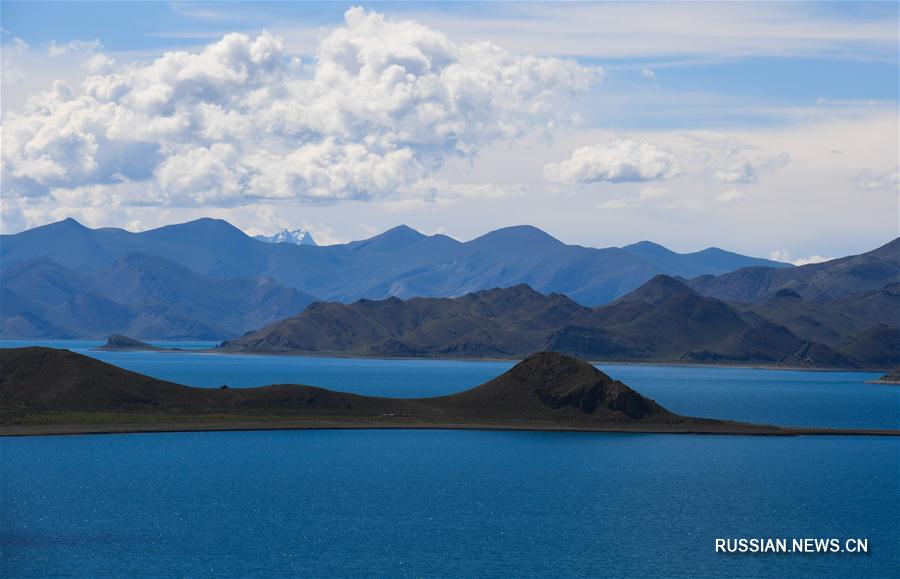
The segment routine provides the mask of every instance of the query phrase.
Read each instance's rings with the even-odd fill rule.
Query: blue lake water
[[[900,501],[897,490],[900,444],[896,439],[859,437],[751,437],[456,431],[306,431],[2,438],[2,576],[72,575],[125,577],[138,575],[259,577],[266,576],[617,576],[892,577],[900,567]],[[739,537],[868,538],[869,554],[716,554],[714,539]]]
[[[324,431],[307,431],[0,438],[0,576],[345,576],[349,575],[466,576],[631,576],[892,577],[900,567],[900,439],[869,437],[742,437],[464,431]],[[900,388],[864,383],[879,374],[617,365],[601,365],[603,370],[677,412],[783,424],[898,428]],[[71,348],[138,372],[197,386],[237,386],[297,382],[374,395],[415,396],[446,394],[476,385],[510,368],[510,362],[371,360],[142,352],[90,352],[100,342],[55,342],[47,345]],[[716,554],[715,537],[868,538],[869,554]],[[26,345],[5,340],[1,346]]]

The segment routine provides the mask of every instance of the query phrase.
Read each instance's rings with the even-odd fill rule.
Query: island
[[[448,396],[406,399],[363,396],[304,385],[283,384],[248,388],[195,388],[161,380],[123,369],[71,351],[40,347],[0,349],[0,435],[70,434],[175,431],[331,428],[420,428],[562,430],[606,432],[781,435],[800,434],[900,434],[900,431],[807,429],[751,424],[678,415],[607,375],[585,361],[555,352],[542,352],[531,355],[500,376],[474,388]]]
[[[162,351],[167,349],[158,347],[130,337],[120,334],[112,334],[104,345],[97,348],[97,350],[110,351]]]

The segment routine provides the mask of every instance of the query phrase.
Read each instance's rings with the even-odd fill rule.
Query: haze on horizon
[[[620,246],[648,238],[680,252],[713,246],[794,263],[860,253],[879,246],[898,235],[898,7],[896,3],[542,4],[405,4],[201,3],[73,3],[6,2],[2,3],[2,231],[7,234],[72,216],[90,227],[115,226],[137,231],[207,216],[225,219],[252,235],[302,227],[324,244],[364,238],[403,223],[425,233],[443,232],[463,241],[508,225],[532,224],[567,243],[596,247]]]

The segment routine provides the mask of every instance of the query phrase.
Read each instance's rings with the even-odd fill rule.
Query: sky
[[[567,243],[596,247],[619,246],[648,238],[682,253],[713,246],[799,264],[868,251],[896,237],[900,228],[898,105],[898,6],[897,2],[539,3],[58,2],[3,2],[0,6],[2,33],[2,153],[0,229],[7,234],[72,216],[91,227],[113,226],[138,231],[206,216],[224,218],[253,235],[304,227],[321,243],[338,243],[368,237],[399,224],[467,240],[504,226],[531,223]]]

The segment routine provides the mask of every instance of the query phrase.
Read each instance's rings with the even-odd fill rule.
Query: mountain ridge
[[[874,250],[861,254],[848,256],[824,262],[783,269],[760,267],[743,268],[716,276],[706,275],[687,280],[689,285],[703,294],[731,301],[757,303],[774,296],[779,290],[788,289],[807,300],[818,302],[841,299],[860,292],[880,290],[891,284],[900,284],[900,236]]]
[[[673,275],[716,274],[752,264],[791,266],[730,253],[723,263],[719,258],[707,261],[699,254],[671,254],[656,266],[623,248],[593,248],[566,244],[533,226],[504,227],[463,243],[442,234],[428,236],[401,225],[366,240],[339,245],[321,246],[269,243],[252,238],[225,221],[205,218],[136,233],[114,228],[89,229],[71,219],[11,235],[0,236],[0,264],[4,267],[28,259],[47,256],[66,268],[98,272],[126,253],[137,252],[163,257],[203,275],[220,278],[251,278],[266,276],[327,301],[351,302],[361,298],[378,299],[394,295],[401,297],[451,297],[493,287],[506,287],[525,282],[543,293],[563,293],[585,305],[598,305],[622,296],[660,272]]]
[[[231,352],[400,357],[495,358],[521,357],[543,349],[595,360],[745,364],[826,368],[888,367],[900,363],[900,350],[892,356],[888,348],[866,351],[866,345],[893,334],[872,334],[869,329],[848,333],[830,345],[799,336],[786,327],[712,297],[704,296],[673,277],[659,275],[628,295],[598,308],[587,308],[560,294],[542,294],[525,285],[485,290],[455,298],[365,299],[349,304],[319,301],[296,315],[220,345],[220,351]]]
[[[305,308],[314,298],[294,288],[287,288],[268,278],[262,277],[253,279],[235,278],[223,280],[200,275],[185,267],[161,257],[132,252],[117,259],[107,268],[98,272],[73,271],[43,257],[16,263],[2,270],[3,301],[0,310],[0,325],[4,337],[60,338],[79,337],[105,337],[117,333],[143,338],[172,339],[221,339],[240,334]]]

